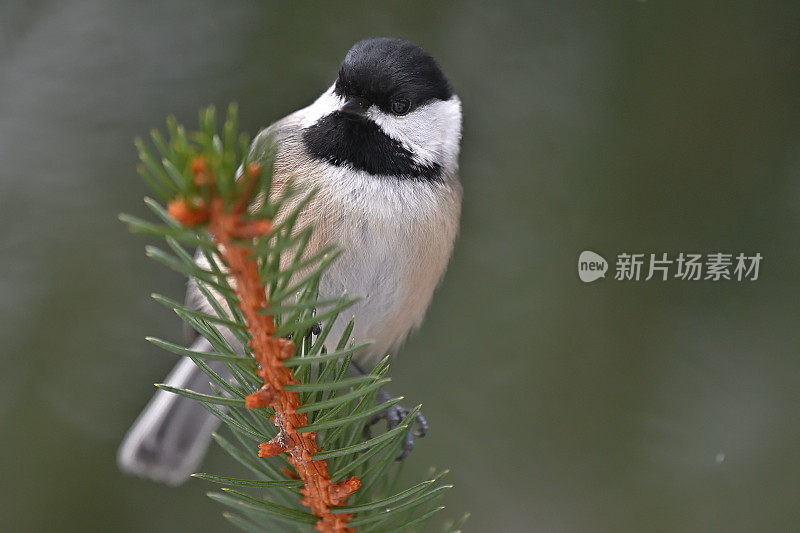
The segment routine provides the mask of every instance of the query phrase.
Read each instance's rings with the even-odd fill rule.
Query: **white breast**
[[[351,309],[356,318],[354,336],[359,342],[370,339],[374,343],[362,358],[380,358],[403,340],[410,330],[419,325],[434,291],[446,268],[457,231],[460,212],[461,187],[454,178],[443,184],[372,176],[363,173],[328,165],[325,173],[328,178],[320,191],[317,206],[323,206],[322,219],[317,221],[318,227],[325,227],[328,241],[338,243],[345,251],[322,278],[320,291],[325,297],[337,296],[346,290],[348,294],[364,298]],[[350,316],[346,316],[337,325],[335,334],[343,328]]]

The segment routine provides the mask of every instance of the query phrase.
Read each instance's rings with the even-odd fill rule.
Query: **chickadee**
[[[316,187],[319,191],[298,222],[300,226],[312,224],[315,228],[307,254],[335,242],[344,252],[320,278],[320,297],[338,297],[344,292],[364,297],[351,308],[355,318],[354,339],[373,342],[353,359],[362,366],[394,350],[421,321],[449,260],[459,224],[462,189],[457,176],[461,126],[461,105],[435,60],[419,46],[397,38],[375,38],[357,42],[347,53],[334,84],[309,106],[287,116],[261,132],[253,142],[251,156],[264,157],[271,141],[276,143],[272,192],[276,194],[289,179],[301,186]],[[192,400],[159,390],[133,425],[119,449],[118,462],[123,470],[173,485],[183,482],[199,465],[219,420]],[[209,393],[208,377],[188,358],[182,359],[165,380],[168,385]],[[214,313],[200,292],[190,284],[187,300],[193,307]],[[193,341],[192,350],[212,351],[210,344],[202,336]],[[338,340],[347,322],[339,318],[329,337]]]

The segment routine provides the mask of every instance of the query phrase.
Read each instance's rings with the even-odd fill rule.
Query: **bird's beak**
[[[353,118],[362,118],[365,114],[370,104],[366,99],[359,97],[349,97],[340,109],[341,112]]]

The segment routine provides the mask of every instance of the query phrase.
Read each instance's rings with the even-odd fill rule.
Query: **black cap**
[[[420,47],[409,41],[396,38],[371,38],[356,43],[348,52],[340,68],[335,88],[336,94],[346,97],[362,97],[386,112],[391,112],[391,103],[398,98],[408,99],[414,108],[435,99],[442,100],[449,100],[453,93],[447,80],[435,60]]]

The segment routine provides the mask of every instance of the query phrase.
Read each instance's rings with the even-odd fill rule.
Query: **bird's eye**
[[[410,111],[411,105],[410,101],[404,98],[400,98],[392,102],[391,109],[393,114],[398,115],[404,115]]]

